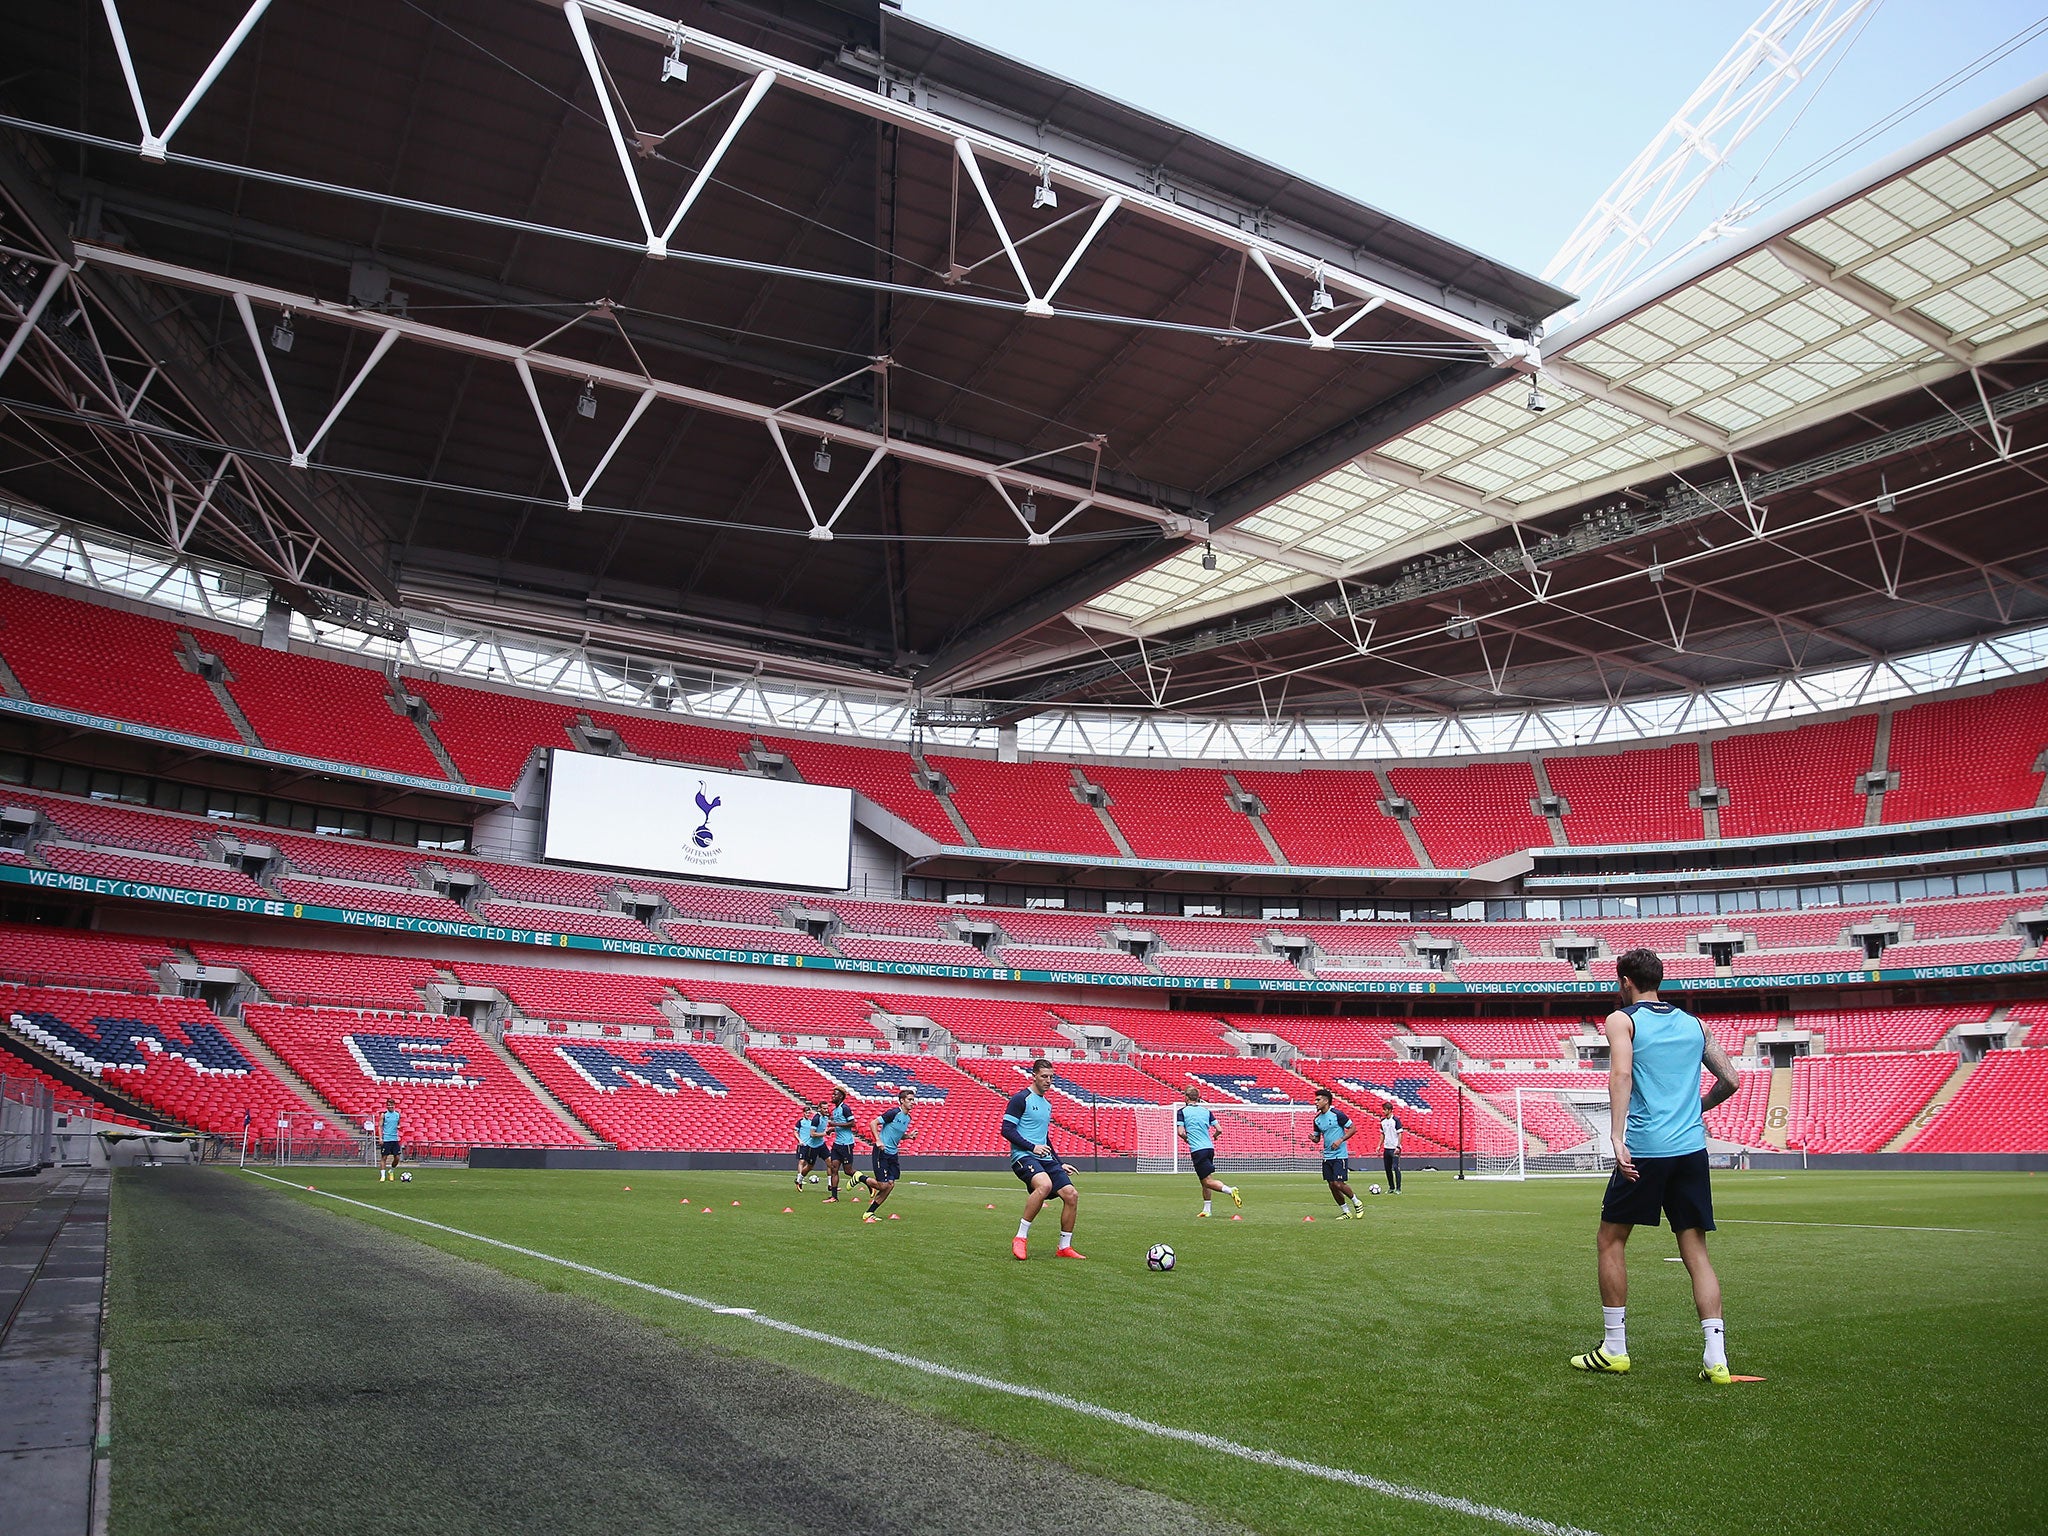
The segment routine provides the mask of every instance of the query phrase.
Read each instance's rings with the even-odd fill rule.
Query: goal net
[[[1215,1116],[1215,1139],[1219,1177],[1232,1172],[1291,1171],[1316,1160],[1318,1143],[1311,1125],[1316,1111],[1311,1105],[1236,1106],[1206,1103]],[[1137,1167],[1140,1172],[1184,1173],[1191,1170],[1188,1148],[1176,1133],[1175,1104],[1135,1106]],[[1356,1156],[1358,1127],[1354,1124],[1353,1149]]]
[[[1487,1093],[1467,1092],[1462,1158],[1465,1178],[1519,1181],[1540,1176],[1601,1176],[1614,1166],[1605,1121],[1607,1110],[1604,1079],[1593,1098],[1590,1091],[1519,1087]]]

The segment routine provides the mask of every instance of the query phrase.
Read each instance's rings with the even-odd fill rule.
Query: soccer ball
[[[1155,1244],[1147,1251],[1146,1260],[1148,1268],[1155,1271],[1170,1271],[1175,1267],[1176,1259],[1174,1250],[1167,1244]]]
[[[410,1171],[402,1171],[399,1176],[399,1181],[407,1183],[412,1182],[413,1177]]]
[[[819,1183],[819,1176],[815,1173],[809,1174],[806,1181],[808,1185],[815,1185]]]
[[[1376,1197],[1382,1193],[1381,1186],[1376,1183],[1368,1185],[1368,1193]]]

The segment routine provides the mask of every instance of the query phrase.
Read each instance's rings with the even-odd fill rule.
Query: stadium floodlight
[[[1661,585],[1665,578],[1665,567],[1660,563],[1654,563],[1647,567],[1645,573],[1649,581],[1653,584]]]
[[[291,309],[285,309],[281,313],[271,332],[271,343],[274,349],[282,353],[290,353],[295,342],[293,317]]]
[[[578,416],[585,419],[594,419],[597,412],[597,402],[594,379],[588,379],[577,399],[576,410]]]
[[[821,440],[814,453],[812,461],[815,470],[820,473],[829,473],[832,463],[829,437]]]
[[[1048,159],[1041,161],[1038,170],[1039,181],[1033,192],[1032,209],[1058,208],[1058,195],[1051,182],[1051,165]]]
[[[664,83],[675,82],[686,82],[688,78],[688,67],[682,56],[683,33],[678,29],[670,35],[668,52],[661,64],[660,82]]]
[[[1037,508],[1034,496],[1028,489],[1018,506],[1018,513],[1027,524],[1035,524],[1037,516]]]
[[[1542,395],[1540,374],[1531,376],[1530,389],[1525,403],[1528,410],[1533,413],[1541,413],[1547,410],[1547,403]]]
[[[1316,287],[1311,299],[1309,309],[1312,314],[1332,311],[1335,307],[1335,299],[1326,286],[1323,269],[1319,263],[1314,274]]]
[[[1201,566],[1203,570],[1212,572],[1218,570],[1218,561],[1212,545],[1205,542],[1201,559]]]

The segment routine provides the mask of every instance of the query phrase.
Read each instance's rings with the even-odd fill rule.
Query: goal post
[[[1316,1110],[1310,1105],[1230,1105],[1207,1102],[1213,1114],[1219,1176],[1235,1171],[1252,1172],[1293,1171],[1316,1158],[1318,1144],[1311,1124]],[[1192,1170],[1187,1147],[1178,1137],[1175,1116],[1179,1104],[1133,1105],[1136,1121],[1136,1159],[1138,1172],[1186,1173]]]
[[[1482,1093],[1467,1088],[1461,1161],[1466,1179],[1519,1181],[1534,1177],[1605,1176],[1613,1167],[1611,1147],[1604,1131],[1605,1080],[1593,1091],[1519,1087]]]

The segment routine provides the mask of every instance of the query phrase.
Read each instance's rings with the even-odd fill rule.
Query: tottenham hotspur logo
[[[722,797],[707,797],[705,782],[700,780],[699,789],[694,798],[696,805],[702,813],[703,818],[700,824],[693,832],[690,839],[695,846],[701,849],[709,848],[716,838],[710,827],[711,813],[722,805]]]

